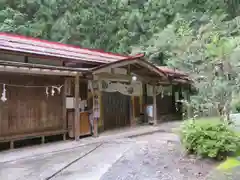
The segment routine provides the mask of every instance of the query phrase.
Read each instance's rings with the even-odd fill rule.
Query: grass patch
[[[238,156],[239,158],[240,154],[240,148],[236,153],[234,157],[229,157],[222,163],[216,168],[219,170],[224,170],[222,171],[227,170],[229,170],[236,167],[240,166],[240,161],[238,160],[237,159]],[[240,134],[239,132],[236,134],[239,134],[239,138],[240,138]]]
[[[228,158],[216,168],[219,170],[228,170],[234,168],[238,166],[240,166],[240,161],[239,161],[234,157],[228,157]]]

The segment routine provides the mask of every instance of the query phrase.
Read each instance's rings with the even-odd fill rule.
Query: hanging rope
[[[37,85],[39,86],[35,85],[19,85],[15,84],[1,83],[0,81],[0,85],[3,85],[12,87],[16,87],[31,88],[42,88],[49,87],[53,87],[58,88],[56,87],[61,87],[64,85],[42,85],[44,86]]]
[[[2,92],[1,99],[3,102],[7,101],[7,97],[6,92],[7,91],[6,86],[15,87],[31,88],[45,88],[45,92],[47,97],[49,96],[49,88],[51,88],[51,96],[54,96],[55,94],[56,89],[59,95],[61,92],[61,87],[62,89],[63,85],[49,85],[41,86],[25,85],[18,85],[14,84],[0,83],[0,85],[4,86],[3,87],[2,90],[3,88]]]
[[[1,99],[3,102],[7,101],[6,94],[6,88],[4,83],[3,86],[3,90],[2,94]]]

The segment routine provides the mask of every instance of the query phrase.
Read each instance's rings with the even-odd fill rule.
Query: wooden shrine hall
[[[44,144],[49,136],[61,135],[63,140],[67,138],[73,138],[77,140],[86,135],[97,135],[103,131],[145,123],[151,123],[155,125],[167,120],[178,120],[182,118],[182,106],[179,100],[189,98],[189,93],[192,83],[187,74],[164,67],[158,67],[146,60],[143,55],[130,56],[126,56],[94,50],[86,49],[74,46],[27,37],[3,33],[0,33],[0,91],[1,95],[0,104],[0,143],[8,143],[11,148],[15,147],[16,142],[23,140],[37,138]],[[149,115],[148,109],[153,110]]]

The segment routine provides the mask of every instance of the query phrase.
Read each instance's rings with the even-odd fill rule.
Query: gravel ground
[[[148,136],[135,138],[136,140],[136,145],[131,149],[110,168],[108,172],[104,174],[100,180],[204,180],[209,171],[213,168],[214,164],[210,162],[197,160],[193,157],[186,157],[181,149],[180,143],[176,141],[167,141],[162,139],[162,133],[157,134],[150,135]],[[171,140],[171,137],[168,139]]]

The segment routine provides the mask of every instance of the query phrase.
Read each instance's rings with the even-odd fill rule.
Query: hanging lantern
[[[138,78],[134,75],[133,77],[132,75],[132,81],[136,81],[137,79]]]

